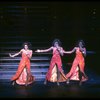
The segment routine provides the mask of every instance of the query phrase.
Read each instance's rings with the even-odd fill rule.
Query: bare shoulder
[[[51,46],[50,49],[53,49],[55,47]]]
[[[75,50],[79,49],[77,48],[79,47],[74,47]]]
[[[34,51],[30,50],[28,51],[32,53]]]
[[[20,52],[23,52],[24,50],[25,49],[21,49]]]

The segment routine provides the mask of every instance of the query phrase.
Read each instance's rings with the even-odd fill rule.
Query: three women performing
[[[57,82],[57,85],[60,85],[59,82],[65,82],[69,83],[69,80],[79,80],[79,84],[81,85],[84,80],[85,82],[88,78],[85,73],[84,71],[85,63],[85,59],[84,59],[86,55],[86,47],[85,49],[83,40],[78,41],[78,45],[71,51],[66,51],[61,47],[61,43],[59,39],[55,39],[53,42],[52,46],[50,48],[43,50],[39,50],[38,48],[35,52],[39,53],[43,52],[47,52],[52,51],[52,57],[51,59],[49,68],[47,74],[46,72],[46,77],[44,83],[45,85],[47,82],[48,81],[53,82]],[[11,79],[12,82],[13,80],[13,85],[16,80],[16,83],[22,85],[26,85],[27,87],[27,85],[32,83],[33,81],[34,83],[34,76],[32,76],[30,69],[30,60],[32,56],[32,50],[29,49],[28,43],[24,43],[24,48],[17,53],[13,55],[9,54],[11,56],[9,57],[14,57],[20,54],[22,54],[22,58],[19,65],[18,69],[16,73]],[[62,63],[61,56],[63,56],[65,54],[70,54],[74,52],[76,52],[76,56],[74,60],[71,68],[69,72],[65,75],[62,67]]]

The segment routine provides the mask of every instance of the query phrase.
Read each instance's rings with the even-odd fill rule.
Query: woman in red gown
[[[86,56],[86,48],[84,46],[84,41],[83,40],[79,40],[78,43],[79,44],[75,47],[74,48],[72,51],[67,51],[63,53],[70,53],[68,54],[75,52],[76,52],[76,56],[73,62],[71,69],[67,75],[66,73],[66,75],[67,80],[68,78],[67,83],[69,83],[69,80],[78,80],[81,82],[79,84],[81,85],[84,80],[85,82],[88,78],[84,71],[85,61],[84,57]]]
[[[14,86],[15,80],[17,84],[22,85],[26,85],[27,87],[27,85],[32,83],[34,80],[34,76],[32,76],[30,69],[30,60],[32,56],[32,50],[29,49],[29,42],[28,44],[27,42],[23,44],[24,48],[20,50],[21,51],[13,55],[9,54],[10,57],[14,57],[20,54],[22,55],[21,61],[20,61],[17,72],[16,73],[11,79],[11,80],[13,83]]]
[[[38,50],[35,52],[47,52],[52,50],[53,51],[53,55],[51,59],[50,66],[46,75],[46,80],[45,78],[44,84],[48,83],[46,82],[48,81],[53,82],[57,82],[57,85],[59,85],[59,82],[63,82],[67,80],[63,72],[62,65],[61,56],[63,56],[63,48],[59,45],[61,45],[61,41],[60,43],[59,39],[55,39],[53,42],[53,46],[48,49],[42,50]]]

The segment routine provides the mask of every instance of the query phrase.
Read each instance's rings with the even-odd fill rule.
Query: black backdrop
[[[33,1],[28,2],[24,1],[26,2],[0,2],[0,35],[3,37],[5,37],[5,41],[7,41],[7,37],[10,36],[15,36],[13,37],[20,36],[28,36],[36,38],[37,41],[41,40],[47,43],[44,45],[48,47],[51,46],[51,43],[54,38],[58,38],[60,39],[65,50],[70,50],[74,47],[75,43],[78,39],[82,39],[84,40],[86,45],[87,51],[93,51],[96,53],[87,54],[86,61],[86,66],[94,71],[99,74],[100,67],[99,63],[100,47],[100,35],[99,37],[100,31],[100,2],[53,2],[31,2]],[[66,65],[66,62],[72,62],[74,57],[74,54],[70,55],[67,55],[63,57],[64,64]],[[1,38],[0,41],[3,41],[4,38]],[[30,40],[30,39],[31,38],[27,39]]]

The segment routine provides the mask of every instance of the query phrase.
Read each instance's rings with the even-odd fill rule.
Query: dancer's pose
[[[79,40],[76,47],[73,47],[75,48],[71,51],[70,51],[63,52],[68,54],[69,52],[69,54],[75,52],[76,52],[76,56],[73,62],[71,69],[67,75],[66,73],[66,78],[68,78],[67,81],[68,84],[69,82],[69,80],[79,80],[80,81],[79,84],[81,85],[84,80],[85,82],[88,78],[85,73],[84,70],[85,63],[85,59],[84,59],[86,55],[86,48],[84,46],[84,41],[83,40]]]
[[[13,55],[9,54],[10,57],[14,57],[20,54],[22,55],[22,58],[18,67],[18,69],[16,73],[11,79],[11,80],[13,83],[14,86],[15,80],[17,84],[22,85],[26,85],[27,87],[27,85],[32,83],[34,80],[34,76],[32,76],[30,69],[30,60],[32,56],[32,50],[29,49],[29,47],[30,43],[27,42],[23,44],[23,49],[19,50],[21,51]]]
[[[46,75],[46,80],[45,78],[44,84],[48,83],[46,82],[48,81],[53,82],[57,82],[57,85],[59,85],[59,82],[63,82],[67,80],[63,72],[62,65],[61,56],[63,56],[63,48],[61,47],[61,43],[59,39],[55,39],[53,42],[53,46],[48,49],[42,50],[36,50],[36,52],[47,52],[52,50],[53,51],[53,55],[51,59],[50,66]]]

